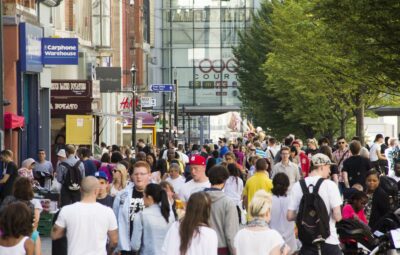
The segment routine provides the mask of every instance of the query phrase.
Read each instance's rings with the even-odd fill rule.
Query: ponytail
[[[165,219],[168,224],[169,222],[170,210],[170,206],[168,198],[166,191],[162,189],[161,192],[161,202],[160,200],[161,213]]]
[[[146,186],[145,191],[146,196],[150,196],[153,198],[154,202],[160,206],[162,216],[164,217],[168,224],[168,222],[170,214],[170,206],[167,194],[167,192],[158,184],[151,183]]]

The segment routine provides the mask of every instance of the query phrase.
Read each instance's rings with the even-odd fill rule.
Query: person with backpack
[[[75,148],[71,145],[67,145],[65,150],[67,158],[60,163],[57,168],[57,181],[61,183],[62,185],[60,194],[61,198],[61,207],[67,205],[80,201],[80,184],[82,180],[85,176],[85,169],[83,163],[75,155]]]
[[[298,236],[302,244],[300,254],[310,255],[317,254],[327,254],[331,255],[342,254],[336,229],[335,223],[342,219],[341,210],[342,201],[338,187],[334,182],[328,179],[330,174],[330,166],[332,163],[328,156],[318,153],[311,157],[311,167],[309,176],[293,185],[289,202],[287,217],[288,221],[295,221],[298,229]]]

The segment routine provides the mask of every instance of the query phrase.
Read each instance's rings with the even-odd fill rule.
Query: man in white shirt
[[[194,155],[189,158],[190,167],[190,171],[192,178],[193,179],[183,185],[179,191],[179,196],[182,201],[187,202],[189,199],[190,195],[196,192],[204,190],[204,188],[209,188],[211,185],[205,173],[206,167],[206,162],[205,158],[199,155]]]
[[[333,181],[326,179],[322,183],[318,191],[318,193],[324,202],[330,216],[329,229],[330,227],[330,235],[321,246],[322,254],[338,255],[342,253],[339,244],[335,223],[342,219],[341,210],[342,201],[338,187]],[[305,178],[305,180],[307,187],[315,186],[320,178],[328,178],[330,173],[330,164],[333,164],[325,154],[317,153],[311,158],[311,168],[309,176]],[[299,182],[296,182],[293,186],[290,197],[287,215],[287,218],[290,222],[296,220],[297,214],[303,194],[303,192]],[[318,253],[317,247],[313,245],[307,245],[303,244],[299,254],[304,254],[317,255]]]
[[[68,242],[68,255],[107,255],[106,250],[107,238],[109,239],[109,250],[111,251],[116,247],[118,239],[117,224],[116,218],[111,208],[102,205],[96,201],[99,190],[99,182],[95,177],[90,176],[83,179],[81,185],[81,201],[70,205],[64,206],[61,210],[59,215],[52,230],[51,236],[53,240],[59,239],[64,236],[66,231]]]
[[[281,156],[281,161],[272,167],[272,179],[276,174],[281,172],[286,174],[289,178],[290,183],[289,188],[289,192],[294,183],[300,180],[300,170],[298,166],[289,160],[290,155],[290,151],[289,147],[284,147],[283,146],[280,152]]]

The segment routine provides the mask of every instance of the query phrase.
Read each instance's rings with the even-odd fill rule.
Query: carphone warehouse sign
[[[42,38],[42,60],[43,64],[58,65],[78,65],[78,38]]]

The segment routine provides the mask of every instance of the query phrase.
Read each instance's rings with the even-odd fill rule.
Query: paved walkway
[[[42,245],[42,255],[51,255],[51,244],[52,242],[50,237],[41,237]]]

